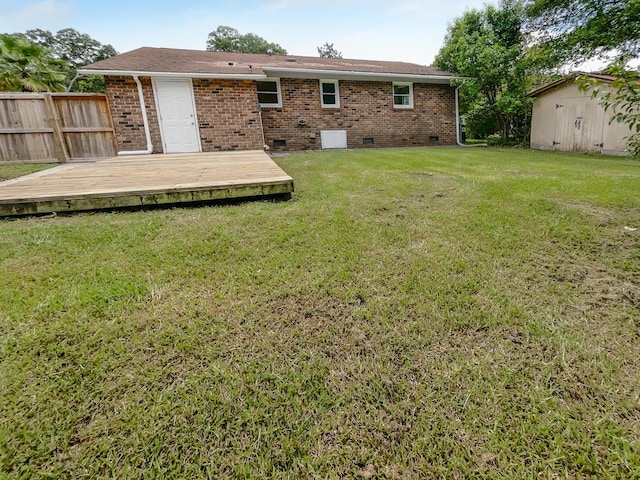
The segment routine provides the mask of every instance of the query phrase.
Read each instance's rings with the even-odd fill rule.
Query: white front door
[[[154,83],[156,100],[164,153],[179,153],[200,152],[199,134],[197,125],[191,81],[187,79],[155,79]]]

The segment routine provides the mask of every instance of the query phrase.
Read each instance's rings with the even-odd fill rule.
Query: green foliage
[[[69,86],[77,74],[77,70],[81,67],[117,55],[116,49],[109,44],[105,45],[85,34],[79,32],[72,28],[61,29],[55,34],[47,30],[35,29],[26,31],[24,36],[33,42],[50,50],[55,57],[67,63],[66,85]],[[81,77],[71,85],[71,90],[78,92],[97,92],[101,93],[105,91],[104,78],[100,76]]]
[[[13,37],[27,39],[32,43],[48,50],[53,58],[60,60],[66,75],[65,82],[66,88],[71,85],[71,91],[82,92],[104,92],[104,80],[102,76],[93,76],[81,77],[72,84],[71,83],[77,74],[77,70],[81,67],[117,55],[116,50],[109,44],[105,45],[85,34],[79,32],[71,27],[59,31],[55,34],[48,30],[36,29],[29,30],[24,33],[17,33],[10,35]]]
[[[84,75],[86,76],[81,76],[76,79],[72,86],[71,91],[77,92],[92,93],[101,93],[105,92],[105,81],[103,75]]]
[[[333,43],[326,42],[321,46],[317,47],[317,50],[320,57],[327,58],[337,58],[342,59],[342,53],[335,49]]]
[[[278,44],[269,42],[263,38],[253,33],[244,34],[240,34],[237,29],[227,26],[218,26],[216,30],[209,33],[206,48],[209,51],[236,52],[281,55],[286,55],[287,51]]]
[[[614,121],[628,125],[632,133],[627,138],[629,150],[635,157],[640,157],[640,69],[636,70],[626,69],[623,63],[619,62],[606,69],[605,73],[612,75],[616,78],[610,84],[588,76],[581,76],[577,79],[579,87],[582,91],[592,91],[592,97],[598,100],[605,110],[614,112],[610,122]],[[603,88],[606,84],[610,87]]]
[[[32,92],[45,91],[64,91],[65,70],[64,72],[65,63],[52,57],[48,50],[23,38],[6,35],[0,35],[0,90],[7,91]]]
[[[517,0],[504,0],[496,7],[490,5],[481,10],[470,10],[450,25],[443,46],[436,57],[435,66],[469,78],[461,82],[461,97],[465,98],[461,106],[461,112],[465,114],[473,111],[476,117],[486,118],[490,112],[495,118],[496,124],[505,143],[512,136],[519,138],[525,137],[531,106],[531,102],[525,98],[529,60],[526,55],[522,30],[524,11],[522,4]]]
[[[61,29],[55,34],[49,31],[38,29],[29,30],[24,34],[27,39],[50,50],[55,57],[66,62],[75,70],[81,67],[116,55],[117,53],[113,46],[109,44],[105,45],[85,34],[79,32],[72,28]]]
[[[482,98],[479,98],[478,101],[470,104],[464,116],[467,138],[485,138],[497,131],[498,131],[498,126],[494,115],[486,105]]]
[[[527,10],[529,21],[529,28],[540,41],[539,46],[542,53],[541,57],[546,57],[548,65],[555,65],[570,61],[578,62],[595,57],[603,57],[608,54],[637,56],[640,52],[640,1],[636,0],[530,0]]]

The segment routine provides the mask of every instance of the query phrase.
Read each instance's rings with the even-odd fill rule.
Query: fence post
[[[57,108],[50,93],[44,93],[44,99],[54,136],[54,140],[56,147],[56,151],[58,159],[61,163],[67,163],[69,160],[69,154],[64,141],[61,122]]]

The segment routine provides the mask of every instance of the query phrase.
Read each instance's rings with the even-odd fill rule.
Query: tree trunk
[[[23,83],[25,82],[21,82],[21,84],[22,92],[26,93],[31,92],[31,90],[27,88],[27,86]],[[22,71],[21,76],[21,77],[23,80],[28,78],[28,75],[26,71]]]
[[[496,121],[501,133],[502,142],[506,144],[509,139],[509,123],[507,119],[504,115],[499,112],[495,112]]]

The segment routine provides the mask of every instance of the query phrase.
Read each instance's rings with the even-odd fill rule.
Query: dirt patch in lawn
[[[595,206],[589,203],[583,202],[582,203],[576,202],[567,202],[561,199],[556,199],[557,202],[561,207],[579,211],[581,213],[596,220],[600,225],[608,224],[613,220],[619,217],[619,213],[600,207]]]
[[[633,232],[637,230],[640,234],[640,217],[637,208],[621,208],[611,209],[600,206],[597,206],[587,202],[571,202],[558,198],[553,199],[562,207],[579,212],[592,219],[599,225],[619,225],[621,230],[628,232]],[[624,227],[628,227],[626,230]]]
[[[552,259],[542,255],[537,258],[540,270],[544,276],[568,287],[574,293],[566,309],[567,315],[571,318],[582,318],[590,316],[597,312],[599,317],[624,318],[625,312],[640,308],[640,288],[633,276],[622,272],[613,272],[609,269],[599,265],[580,263],[568,256],[560,263],[557,258]]]

